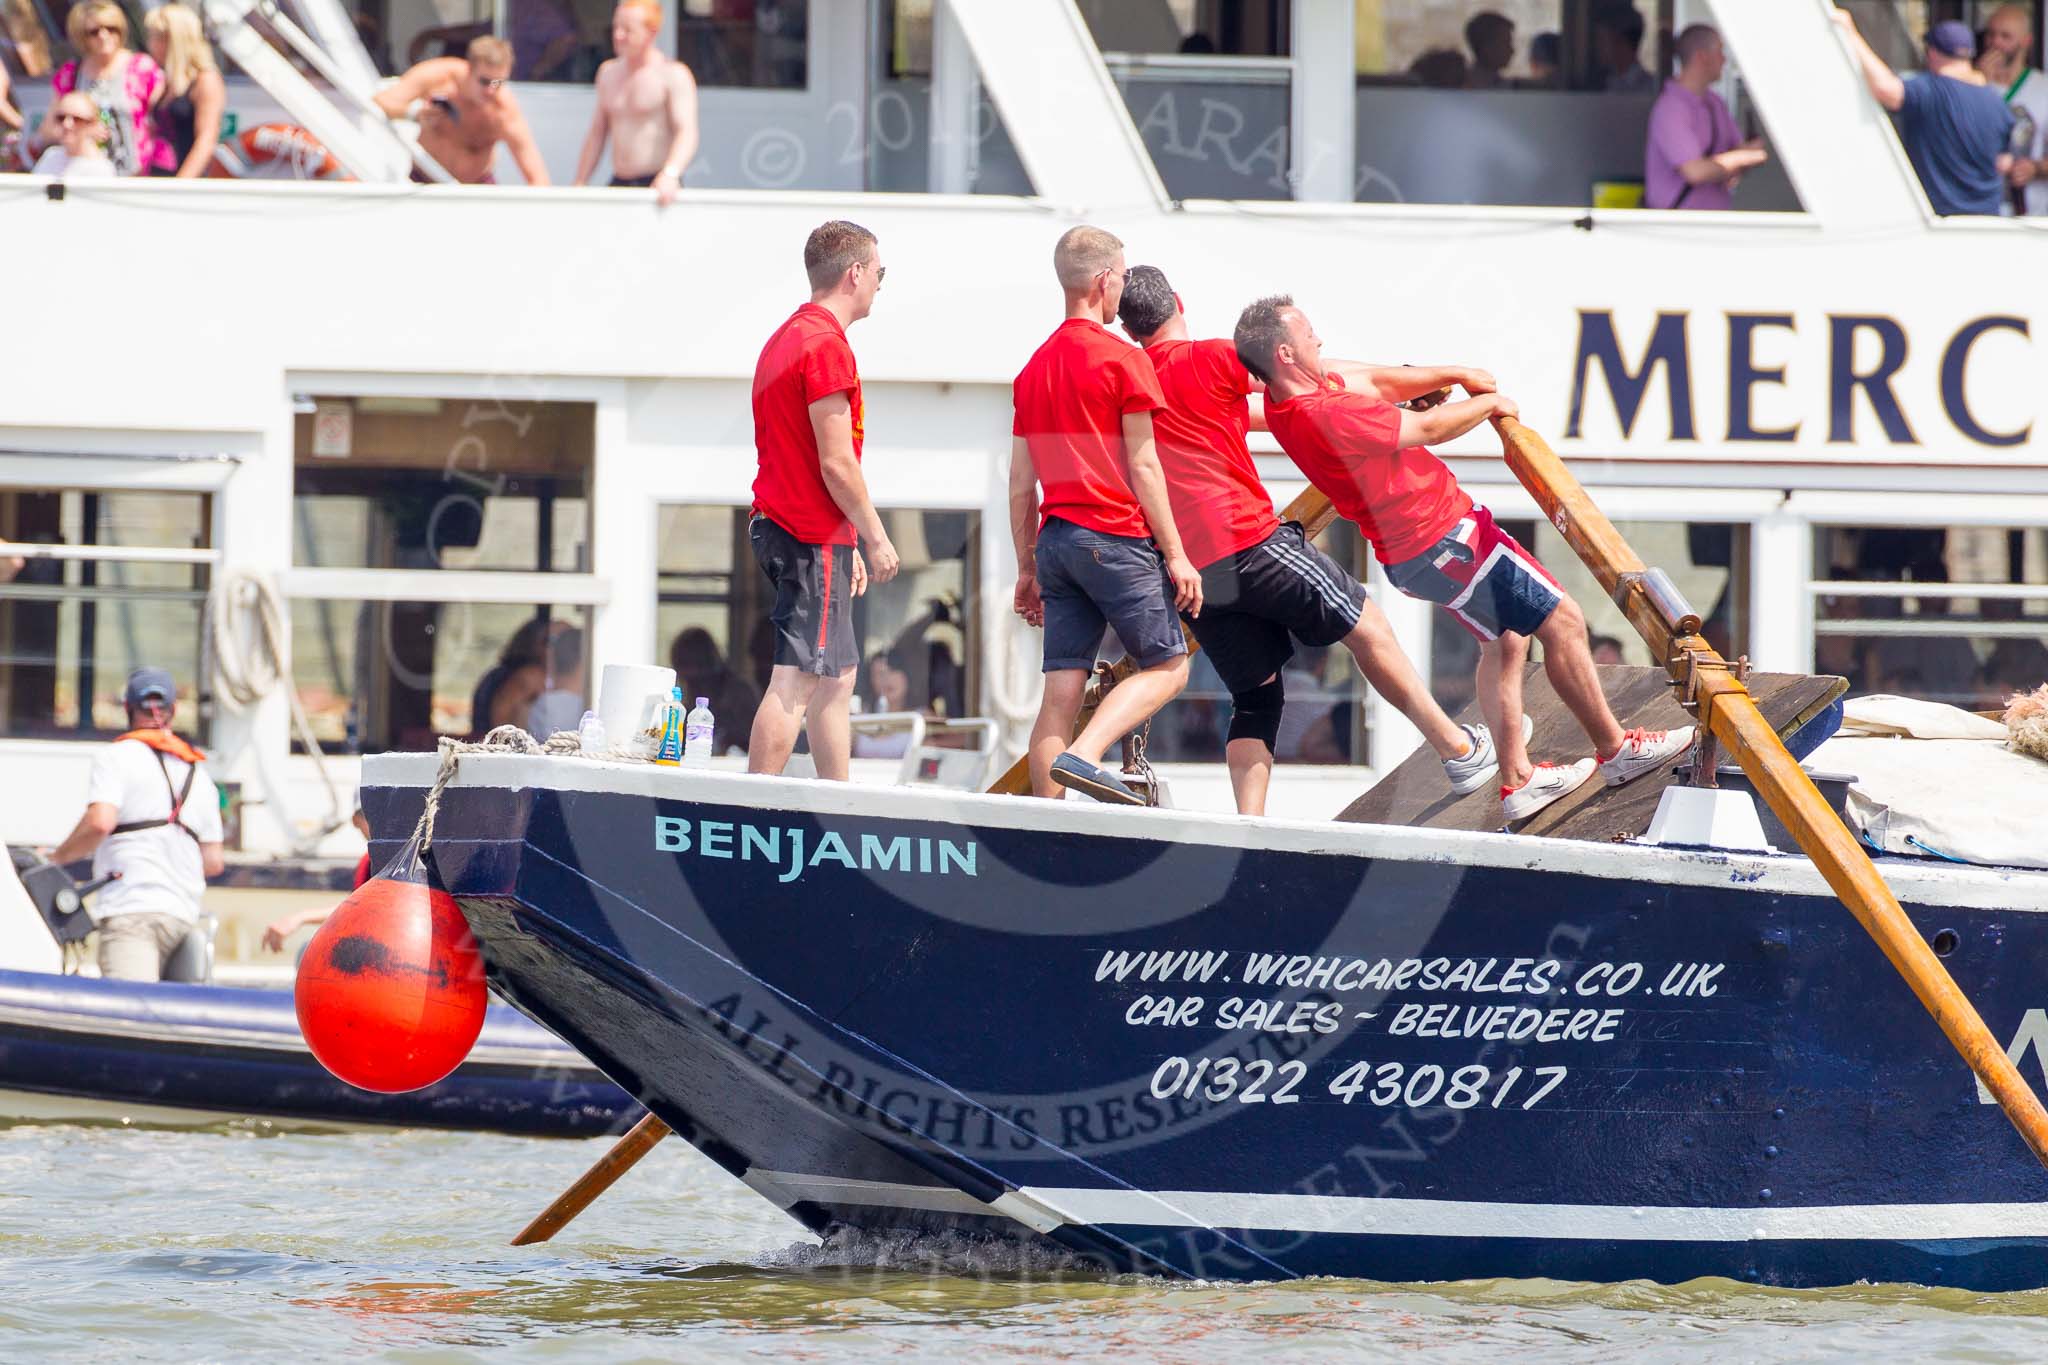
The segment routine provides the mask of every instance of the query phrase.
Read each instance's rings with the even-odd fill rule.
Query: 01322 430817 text
[[[1524,1044],[1609,1044],[1627,1023],[1629,998],[1714,997],[1725,964],[1713,962],[1660,963],[1660,972],[1641,962],[1574,962],[1558,958],[1394,958],[1190,950],[1104,951],[1095,965],[1095,982],[1147,988],[1122,1009],[1122,1023],[1133,1028],[1328,1036],[1345,1028],[1347,1019],[1389,1040],[1464,1040]],[[1469,1065],[1353,1060],[1330,1069],[1320,1088],[1347,1105],[1356,1101],[1384,1107],[1534,1108],[1568,1076],[1567,1066]],[[1298,1102],[1310,1068],[1306,1060],[1174,1055],[1158,1063],[1149,1082],[1153,1097],[1283,1105]],[[1459,997],[1449,1000],[1396,1000],[1403,993]]]

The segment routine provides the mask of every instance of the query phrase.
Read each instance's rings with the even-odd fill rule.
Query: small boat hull
[[[952,1230],[1047,1241],[1117,1269],[1248,1280],[1329,1273],[1398,1280],[1525,1276],[1586,1280],[1723,1276],[1789,1286],[1887,1278],[1994,1290],[2048,1285],[2048,1177],[1806,860],[1380,827],[1314,825],[688,773],[549,759],[469,756],[440,801],[431,859],[482,941],[494,985],[577,1047],[705,1152],[814,1230]],[[1909,911],[2016,1056],[2048,1045],[2048,881],[2038,874],[1887,866]],[[375,759],[365,803],[381,842],[412,826],[430,766]]]
[[[493,1006],[471,1058],[440,1083],[409,1094],[386,1095],[357,1090],[332,1077],[311,1055],[299,1034],[291,992],[135,982],[0,970],[0,1121],[113,1122],[185,1127],[242,1120],[289,1128],[424,1127],[483,1130],[535,1136],[591,1136],[618,1130],[631,1122],[639,1106],[559,1040],[507,1007]]]

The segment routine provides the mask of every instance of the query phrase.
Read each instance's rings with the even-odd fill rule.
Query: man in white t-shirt
[[[75,828],[50,857],[64,864],[92,855],[94,878],[119,873],[89,905],[99,935],[98,962],[103,978],[158,981],[166,963],[198,920],[206,879],[223,871],[222,830],[217,789],[202,767],[204,755],[170,730],[175,708],[175,684],[163,669],[141,668],[130,674],[124,696],[130,730],[95,757],[89,780],[86,810]]]
[[[2007,3],[1987,18],[1978,69],[1991,87],[2001,94],[2016,120],[2012,165],[2007,174],[2008,183],[2022,196],[2026,216],[2048,215],[2048,75],[2027,64],[2033,45],[2032,18],[2025,6]],[[2014,212],[2009,201],[2005,212]]]

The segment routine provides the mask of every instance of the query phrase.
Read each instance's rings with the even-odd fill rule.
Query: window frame
[[[0,493],[177,494],[204,498],[205,548],[25,545],[33,558],[63,562],[185,564],[208,569],[208,588],[197,598],[200,626],[194,654],[201,675],[194,680],[193,733],[199,744],[212,744],[216,710],[205,680],[211,664],[211,644],[206,623],[218,572],[224,561],[225,485],[241,458],[225,454],[128,452],[65,454],[54,444],[30,453],[4,448],[7,468],[0,476]],[[66,733],[15,737],[37,743],[72,746],[104,744],[111,736],[96,729]],[[189,590],[143,590],[143,600],[191,600]],[[0,585],[0,596],[12,600],[40,600],[6,591],[7,585]],[[82,719],[90,720],[91,698],[80,698]],[[71,589],[62,596],[84,598],[84,589]]]

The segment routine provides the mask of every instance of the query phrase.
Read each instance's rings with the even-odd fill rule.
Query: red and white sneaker
[[[1622,745],[1615,754],[1599,763],[1609,788],[1622,785],[1647,772],[1673,762],[1693,744],[1694,727],[1686,726],[1672,730],[1647,730],[1639,728],[1626,731]]]
[[[1513,822],[1526,819],[1579,788],[1592,776],[1598,761],[1589,757],[1570,764],[1561,765],[1545,763],[1535,765],[1531,779],[1519,788],[1511,790],[1505,787],[1501,789],[1503,814],[1506,821]]]

